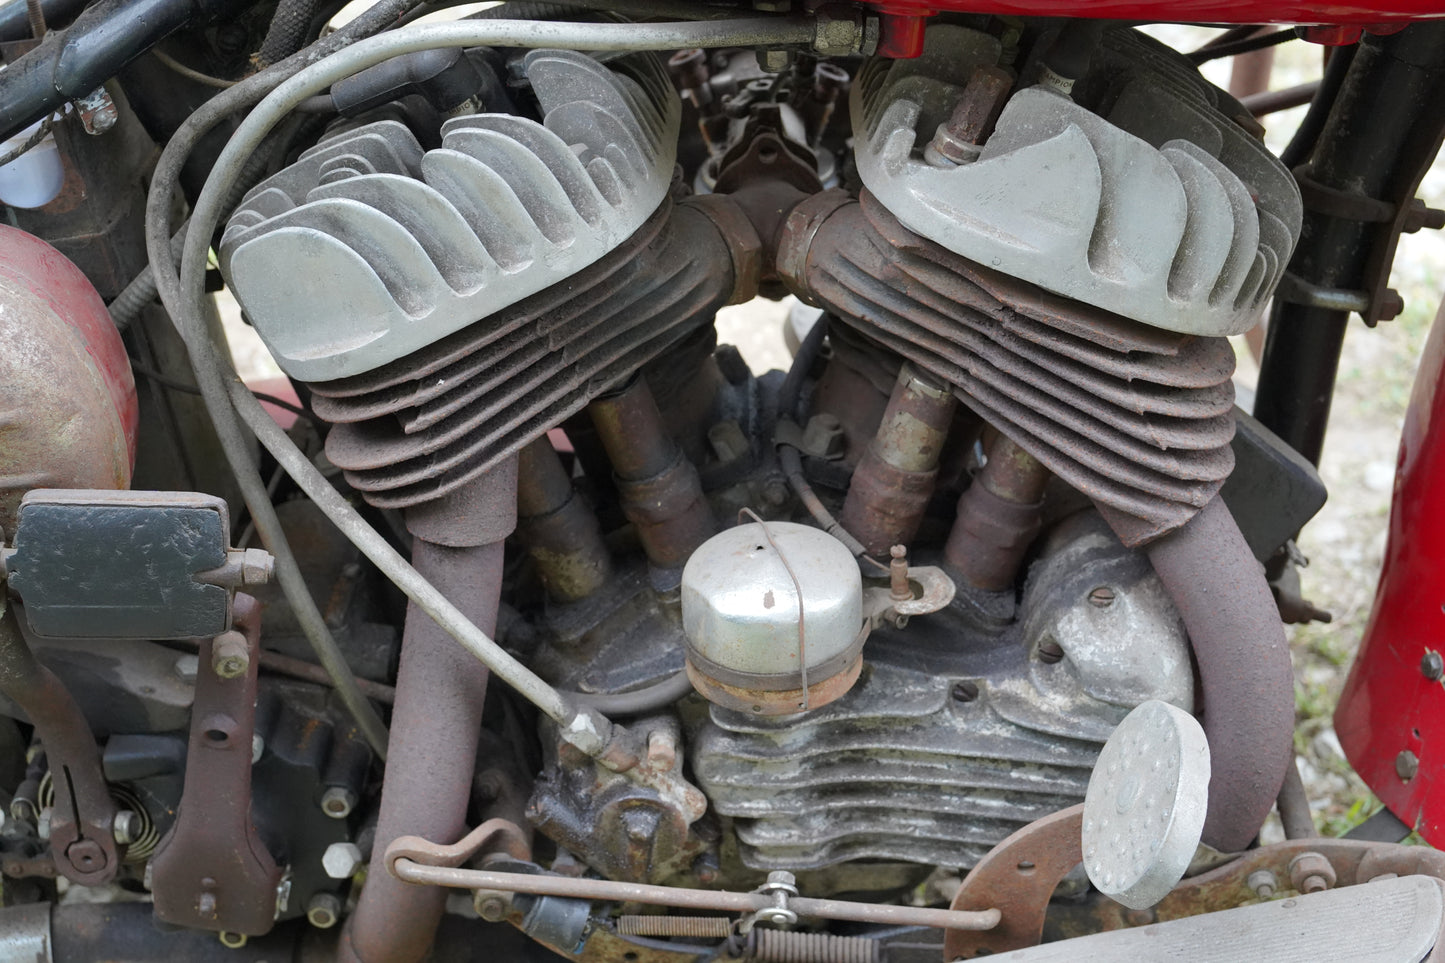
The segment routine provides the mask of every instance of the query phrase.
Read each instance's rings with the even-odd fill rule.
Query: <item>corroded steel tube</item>
[[[1012,586],[1022,560],[1040,527],[1043,491],[1050,475],[1047,468],[1007,437],[999,434],[988,450],[988,461],[972,484],[960,498],[957,517],[944,551],[949,564],[974,587],[990,591],[1001,591]]]
[[[383,869],[379,857],[395,837],[412,834],[447,842],[464,835],[488,675],[486,666],[458,644],[414,603],[406,615],[390,742],[373,853],[375,861],[358,906],[342,935],[338,959],[360,963],[408,963],[426,958],[444,909],[444,891],[406,886]],[[499,466],[470,485],[465,498],[457,500],[458,524],[448,528],[440,518],[428,517],[424,526],[414,525],[413,566],[488,635],[495,631],[503,571],[503,541],[515,525],[515,474]],[[462,530],[481,543],[450,547],[432,541]]]
[[[598,398],[589,405],[589,414],[611,462],[624,512],[634,525],[647,557],[656,570],[680,569],[692,552],[718,529],[701,488],[698,472],[666,431],[659,409],[645,380],[639,376],[618,391]]]
[[[1198,663],[1203,689],[1203,723],[1210,745],[1212,770],[1203,842],[1226,853],[1243,850],[1254,837],[1280,791],[1293,751],[1294,708],[1293,681],[1289,650],[1275,604],[1263,574],[1224,502],[1217,495],[1187,525],[1147,546],[1148,556],[1184,621]]]
[[[933,492],[942,450],[956,405],[951,390],[903,364],[878,430],[855,470],[839,521],[874,555],[886,555],[893,544],[908,544],[915,536]]]
[[[518,457],[518,537],[537,567],[540,578],[549,595],[558,602],[572,602],[587,597],[605,585],[611,573],[611,562],[596,515],[575,491],[562,463],[544,435],[522,449]]]

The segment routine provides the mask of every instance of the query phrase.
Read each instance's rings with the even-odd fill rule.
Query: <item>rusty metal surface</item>
[[[790,216],[779,251],[779,270],[799,297],[834,310],[843,321],[952,386],[966,404],[1071,485],[1135,524],[1120,535],[1137,545],[1180,526],[1215,495],[1232,468],[1233,353],[1226,341],[1161,331],[1042,291],[1034,286],[989,271],[907,231],[866,191],[861,203],[847,203],[814,216]]]
[[[614,471],[615,481],[624,513],[634,525],[649,561],[659,569],[678,569],[694,550],[718,529],[704,496],[697,470],[666,432],[662,418],[645,379],[636,376],[621,390],[596,398],[587,409]]]
[[[1150,560],[1183,619],[1196,657],[1203,691],[1202,718],[1213,757],[1208,805],[1203,842],[1223,852],[1240,851],[1250,844],[1277,796],[1293,758],[1294,686],[1288,645],[1266,580],[1223,501],[1216,497],[1181,529],[1147,546]]]
[[[950,905],[954,912],[995,907],[1001,915],[998,925],[984,932],[948,931],[944,944],[944,961],[1004,952],[1037,944],[1041,936],[1049,900],[1061,880],[1082,861],[1081,838],[1084,806],[1078,804],[1031,823],[1001,842],[970,871]]]
[[[1005,435],[998,434],[988,448],[988,460],[973,483],[959,499],[957,516],[944,550],[949,565],[974,587],[987,591],[1002,591],[1012,587],[1020,565],[1041,526],[1044,488],[1050,477],[1049,469]]]
[[[392,721],[391,749],[387,758],[374,851],[378,857],[391,840],[403,835],[418,835],[445,842],[459,838],[465,830],[488,674],[486,667],[463,648],[414,604],[407,613]],[[409,888],[384,872],[375,864],[356,910],[342,934],[339,959],[367,963],[397,963],[425,958],[444,909],[444,893]],[[417,537],[413,543],[413,565],[484,632],[495,632],[503,568],[503,534],[496,541],[451,549]],[[467,486],[465,499],[476,513],[505,522],[516,508],[515,474],[493,471]]]
[[[606,880],[452,868],[429,865],[406,855],[428,845],[424,840],[399,839],[386,850],[386,866],[399,879],[416,885],[473,889],[481,889],[601,901],[630,902],[687,909],[749,913],[774,907],[776,901],[768,894],[692,889]],[[992,907],[978,911],[944,910],[924,907],[793,897],[786,904],[801,917],[907,926],[924,926],[955,930],[986,930],[999,925],[1000,912]]]
[[[281,870],[260,838],[251,817],[251,783],[261,607],[247,595],[236,596],[234,619],[245,647],[244,671],[229,675],[210,670],[215,639],[201,646],[183,792],[174,824],[159,843],[151,863],[153,900],[157,919],[174,925],[257,936],[269,932],[276,918]]]
[[[516,860],[529,861],[532,857],[529,838],[522,828],[506,819],[494,818],[484,822],[469,832],[455,843],[448,845],[435,843],[412,836],[398,838],[388,850],[388,861],[405,857],[428,865],[452,867],[460,866],[475,856],[491,852],[502,852]]]
[[[612,577],[611,557],[604,542],[598,517],[573,488],[571,480],[547,437],[542,435],[518,453],[518,538],[537,567],[538,575],[550,597],[558,602],[569,603],[586,598],[604,586]]]
[[[20,633],[15,609],[6,607],[4,595],[0,590],[0,690],[25,711],[44,747],[53,776],[56,803],[51,816],[50,847],[56,870],[81,885],[97,885],[111,881],[120,868],[121,852],[112,834],[116,808],[105,780],[95,739],[78,705],[56,675],[37,661]]]
[[[537,779],[526,816],[537,829],[601,873],[611,878],[640,882],[674,881],[685,876],[713,843],[698,832],[695,824],[707,810],[707,799],[684,775],[685,760],[679,727],[672,715],[657,715],[638,720],[635,727],[646,743],[629,759],[626,753],[594,761],[563,741],[558,743],[556,765],[547,767]]]
[[[0,446],[0,530],[13,535],[20,498],[31,488],[126,488],[130,483],[138,418],[135,389],[124,348],[95,289],[77,267],[42,240],[5,225],[0,225],[0,422],[4,427],[4,444]]]
[[[568,280],[374,372],[313,386],[315,413],[335,425],[327,439],[327,455],[375,506],[406,508],[458,488],[580,409],[596,396],[703,324],[734,294],[733,274],[716,266],[729,263],[729,244],[711,218],[687,205],[663,206],[628,242]]]
[[[921,523],[936,482],[938,467],[956,404],[950,390],[903,365],[876,433],[855,469],[839,521],[874,555],[886,555],[893,545],[911,543]]]

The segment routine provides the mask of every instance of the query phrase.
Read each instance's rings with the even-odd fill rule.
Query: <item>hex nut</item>
[[[351,878],[363,864],[362,854],[358,846],[351,842],[336,842],[327,847],[322,858],[323,868],[329,878],[342,880]]]
[[[1272,871],[1262,869],[1250,873],[1246,880],[1246,884],[1255,895],[1262,899],[1270,899],[1278,890],[1278,879]]]
[[[1329,860],[1323,854],[1311,851],[1298,854],[1290,861],[1289,870],[1292,885],[1296,891],[1305,894],[1319,892],[1332,887],[1336,881],[1336,872]]]
[[[241,569],[242,581],[243,585],[256,585],[265,584],[271,581],[274,575],[275,561],[273,556],[262,548],[249,548],[244,551],[241,561]]]
[[[495,891],[483,890],[478,890],[474,892],[473,905],[478,915],[485,921],[496,923],[505,920],[511,909],[511,901],[510,894]]]

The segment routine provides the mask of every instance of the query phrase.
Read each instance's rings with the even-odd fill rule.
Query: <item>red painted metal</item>
[[[887,0],[869,5],[882,14],[880,50],[888,56],[912,56],[911,39],[916,33],[921,44],[921,18],[940,11],[952,11],[1037,17],[1072,17],[1140,21],[1234,24],[1270,23],[1320,25],[1343,24],[1359,25],[1376,32],[1390,32],[1404,22],[1445,17],[1445,3],[1440,0],[1331,0],[1317,3],[1306,0],[1293,0],[1264,4],[1248,0],[1036,0],[931,0],[927,3]]]
[[[138,415],[137,399],[131,368],[120,336],[99,294],[78,267],[51,245],[29,233],[0,224],[0,278],[29,290],[79,335],[120,417],[132,467],[134,463]]]
[[[1347,759],[1378,797],[1400,818],[1437,847],[1445,843],[1445,684],[1422,664],[1430,652],[1445,653],[1445,481],[1445,319],[1442,306],[1420,364],[1402,435],[1386,553],[1370,622],[1335,713],[1335,726]]]

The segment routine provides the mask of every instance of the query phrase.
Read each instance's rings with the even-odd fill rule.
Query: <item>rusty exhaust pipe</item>
[[[416,963],[427,956],[444,911],[445,890],[405,884],[386,871],[381,858],[391,841],[409,834],[436,841],[455,841],[464,835],[489,671],[484,664],[464,649],[413,603],[406,616],[390,741],[371,868],[360,901],[342,936],[337,958],[352,963]],[[488,635],[495,631],[502,582],[504,541],[516,525],[516,458],[497,466],[449,497],[408,510],[407,525],[414,535],[413,566]]]
[[[1260,568],[1224,502],[1217,495],[1184,526],[1145,547],[1154,568],[1183,619],[1198,663],[1203,689],[1203,723],[1211,750],[1212,768],[1203,842],[1223,852],[1238,852],[1250,845],[1279,793],[1288,767],[1293,764],[1294,696],[1290,653],[1276,606]]]

